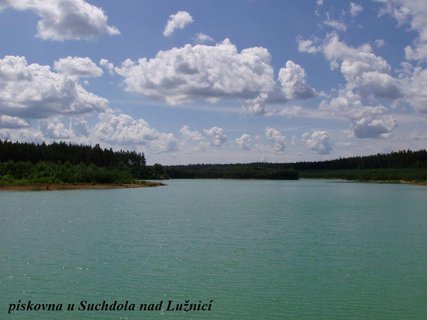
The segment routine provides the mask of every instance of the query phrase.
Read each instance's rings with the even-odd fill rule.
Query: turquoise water
[[[310,180],[290,181],[178,180],[171,180],[166,187],[135,189],[56,191],[48,192],[0,192],[0,319],[427,319],[427,187],[405,185],[350,183]],[[90,303],[119,302],[157,304],[163,301],[162,310],[169,302],[212,303],[210,311],[76,311],[82,299]],[[63,304],[63,311],[16,311],[8,316],[9,304],[22,302]],[[67,302],[76,304],[74,311],[66,311]]]

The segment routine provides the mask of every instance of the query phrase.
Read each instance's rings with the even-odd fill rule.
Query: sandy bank
[[[149,182],[147,181],[145,182],[129,184],[120,184],[118,183],[104,184],[50,184],[23,185],[0,186],[0,191],[43,191],[66,190],[93,189],[109,189],[132,188],[155,187],[165,185],[159,182]]]

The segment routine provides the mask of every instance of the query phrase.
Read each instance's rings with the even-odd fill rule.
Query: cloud
[[[182,137],[178,144],[179,144],[179,150],[183,151],[187,153],[191,153],[200,152],[206,150],[209,145],[206,140],[202,133],[196,130],[191,130],[189,126],[184,125],[179,131]]]
[[[195,36],[195,42],[197,43],[204,44],[202,43],[213,42],[214,40],[214,39],[208,35],[201,33],[197,33]]]
[[[330,19],[329,15],[327,15],[327,19],[323,21],[323,25],[324,24],[337,30],[342,31],[346,31],[347,29],[347,27],[345,23],[341,22],[336,20]]]
[[[407,100],[411,106],[415,107],[417,111],[423,113],[427,113],[427,90],[426,92],[427,84],[427,69],[423,69],[417,66],[413,71],[412,75],[410,76],[407,94]]]
[[[398,79],[390,75],[391,68],[387,62],[381,57],[374,54],[371,47],[366,44],[357,48],[349,47],[345,43],[341,42],[336,34],[329,35],[322,48],[325,57],[330,61],[332,66],[339,67],[346,81],[346,85],[345,90],[340,90],[340,95],[336,98],[332,99],[330,105],[332,109],[336,109],[337,103],[343,105],[347,104],[352,106],[359,114],[363,109],[365,104],[363,100],[375,101],[379,99],[387,99],[391,101],[405,101],[418,111],[423,113],[427,112],[427,94],[424,92],[427,85],[427,70],[420,67],[413,68],[409,63],[403,63],[403,69],[400,74]],[[384,129],[393,128],[388,121]],[[362,123],[372,122],[365,119]],[[354,121],[354,111],[352,117]]]
[[[243,100],[242,107],[245,112],[252,115],[264,115],[266,112],[265,107],[266,109],[267,100],[269,100],[269,94],[265,93],[261,93],[258,97],[251,99],[249,99]],[[283,98],[281,98],[282,102]]]
[[[427,60],[427,1],[401,0],[384,0],[383,3],[383,7],[380,11],[380,15],[389,14],[395,18],[400,26],[408,23],[412,29],[418,33],[418,36],[411,45],[405,48],[405,55],[407,60]]]
[[[266,115],[271,116],[282,116],[290,118],[304,115],[303,107],[295,105],[291,106],[287,106],[283,108],[280,109],[267,112]]]
[[[198,142],[204,141],[204,137],[203,136],[199,131],[195,130],[194,131],[190,130],[189,126],[185,125],[180,129],[180,132],[184,139],[187,140]]]
[[[223,98],[238,98],[244,100],[250,100],[255,99],[263,93],[267,93],[273,90],[275,83],[273,76],[273,69],[270,64],[271,58],[267,49],[259,47],[249,48],[238,52],[235,45],[227,39],[222,42],[213,46],[201,45],[186,45],[181,48],[175,48],[165,51],[161,51],[152,59],[141,58],[136,63],[128,59],[115,71],[124,78],[124,86],[127,91],[144,95],[156,99],[162,100],[171,105],[175,105],[200,99],[211,101]]]
[[[107,59],[102,59],[99,61],[99,65],[111,75],[112,75],[116,72],[114,72],[114,67],[113,63],[109,62],[109,60]]]
[[[358,138],[387,138],[390,136],[391,132],[396,125],[396,121],[391,117],[384,118],[374,117],[364,117],[366,118],[361,118],[353,121],[352,126],[354,135]]]
[[[118,29],[107,24],[107,17],[101,9],[82,0],[20,0],[18,1],[7,1],[3,4],[3,8],[9,7],[21,11],[28,10],[32,11],[41,18],[37,24],[37,36],[45,40],[63,41],[66,40],[79,40],[83,39],[88,40],[98,37],[104,34],[111,35],[116,35],[121,33]]]
[[[214,45],[205,45],[201,44],[193,45],[188,44],[183,47],[158,52],[153,59],[142,58],[135,62],[129,59],[125,60],[120,66],[115,68],[115,72],[124,78],[123,85],[126,91],[141,94],[151,98],[163,101],[171,105],[177,105],[202,100],[215,103],[222,99],[236,99],[240,100],[243,110],[249,114],[258,115],[266,114],[266,105],[272,103],[285,103],[291,99],[305,99],[315,96],[316,92],[306,84],[306,75],[303,68],[290,60],[279,71],[278,81],[274,81],[274,72],[269,51],[261,47],[256,47],[244,49],[239,52],[234,44],[227,39],[222,42]]]
[[[79,136],[83,136],[87,137],[89,134],[89,130],[87,121],[85,119],[78,117],[72,117],[70,120],[71,123],[71,127],[74,133],[74,135]]]
[[[12,129],[25,127],[29,127],[30,126],[29,122],[24,119],[19,118],[17,117],[13,117],[5,115],[0,115],[0,127],[1,129],[5,128]]]
[[[337,97],[331,99],[329,103],[322,102],[319,109],[327,111],[334,115],[350,119],[353,135],[358,138],[382,138],[387,137],[396,126],[396,122],[391,116],[387,115],[388,109],[381,105],[375,106],[368,106],[364,104],[360,96],[351,90],[341,89],[338,93]]]
[[[235,139],[235,142],[241,149],[246,150],[250,150],[250,144],[249,144],[252,140],[251,136],[247,134],[242,134],[240,137]]]
[[[315,41],[308,39],[303,39],[300,37],[298,37],[297,40],[298,47],[298,51],[301,52],[313,54],[320,51],[321,49],[320,47],[316,45]]]
[[[1,138],[10,140],[15,141],[21,141],[37,143],[41,143],[46,140],[45,139],[41,131],[30,127],[26,128],[25,128],[17,130],[1,130],[0,128],[0,136]]]
[[[28,64],[24,57],[11,56],[7,56],[0,60],[0,89],[0,113],[11,116],[15,116],[23,118],[45,118],[53,115],[70,114],[81,114],[93,112],[101,112],[106,110],[108,106],[108,101],[85,90],[81,85],[76,78],[61,74],[52,72],[49,66],[44,66],[37,64]]]
[[[370,45],[366,44],[356,48],[351,47],[340,41],[337,34],[333,33],[328,36],[322,48],[325,56],[331,63],[333,69],[339,67],[347,82],[346,87],[351,90],[359,91],[363,95],[368,95],[375,98],[381,98],[396,99],[403,96],[401,88],[401,81],[389,75],[391,69],[388,63],[381,57],[374,54]]]
[[[410,72],[403,73],[399,79],[390,75],[391,67],[382,57],[375,55],[369,43],[356,48],[349,46],[340,40],[336,33],[330,33],[320,47],[325,57],[330,63],[332,70],[339,69],[347,82],[344,88],[339,89],[336,96],[327,101],[322,101],[319,108],[334,115],[349,119],[354,136],[358,138],[382,138],[390,136],[392,131],[396,126],[396,121],[386,113],[390,111],[379,103],[386,99],[394,102],[408,98],[408,92]],[[414,104],[417,95],[412,93],[412,99]]]
[[[162,133],[153,128],[143,119],[137,119],[125,114],[115,114],[111,111],[101,114],[100,115],[100,120],[94,127],[91,132],[93,138],[99,139],[100,141],[115,145],[130,146],[134,147],[141,146],[147,150],[155,153],[173,151],[177,149],[176,139],[172,133]]]
[[[58,118],[54,117],[49,119],[40,121],[40,129],[44,136],[45,137],[49,139],[60,140],[65,140],[69,139],[74,135],[72,131],[73,130],[66,129],[63,122]]]
[[[307,132],[303,134],[303,139],[305,146],[309,149],[318,153],[319,154],[329,154],[332,150],[332,144],[330,141],[329,135],[326,131],[316,130],[318,131],[314,131],[311,133]]]
[[[176,14],[170,15],[164,30],[163,35],[166,37],[170,37],[174,33],[175,29],[182,29],[187,25],[193,22],[193,19],[189,13],[185,11],[178,11]]]
[[[322,48],[325,56],[329,61],[335,61],[343,63],[342,70],[341,70],[346,77],[353,77],[360,72],[375,71],[388,72],[391,68],[384,59],[374,54],[369,44],[365,44],[356,48],[351,47],[340,41],[339,37],[336,33],[332,33],[327,36]]]
[[[350,4],[350,14],[354,17],[358,15],[363,11],[363,7],[359,4],[356,4],[352,2]]]
[[[296,64],[292,61],[288,60],[286,63],[285,67],[279,70],[278,78],[281,84],[281,88],[284,95],[288,100],[295,99],[302,99],[312,97],[315,95],[314,90],[306,84],[306,75],[304,69],[300,65]]]
[[[102,69],[97,66],[90,58],[86,57],[85,58],[81,57],[73,57],[69,56],[66,58],[62,58],[54,62],[54,69],[58,72],[62,74],[73,76],[82,77],[100,77],[103,73]]]
[[[212,139],[211,140],[210,144],[213,146],[218,147],[222,147],[227,141],[227,137],[225,134],[223,129],[218,127],[213,127],[209,129],[204,129],[205,134]]]
[[[274,148],[273,148],[276,153],[281,153],[285,150],[286,146],[285,139],[287,138],[283,135],[282,135],[280,131],[274,128],[270,127],[266,128],[265,133],[266,138],[274,143]]]

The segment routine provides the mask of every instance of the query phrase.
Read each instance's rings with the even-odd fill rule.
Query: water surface
[[[171,180],[166,187],[135,189],[85,190],[41,192],[0,192],[0,318],[27,319],[424,319],[427,312],[427,188],[422,186],[335,182],[323,180],[277,181],[199,180]],[[135,303],[183,302],[213,301],[211,312],[88,312],[84,311],[40,312],[19,311],[7,316],[9,304],[19,300],[46,303],[65,303],[129,301]]]

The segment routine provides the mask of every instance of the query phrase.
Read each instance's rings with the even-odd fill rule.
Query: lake
[[[427,187],[398,184],[352,183],[322,180],[278,181],[200,180],[170,180],[165,187],[134,189],[86,190],[39,192],[0,192],[0,319],[191,319],[426,319],[427,312]],[[103,303],[135,304],[135,311],[88,311],[89,305]],[[166,309],[170,300],[170,309],[189,303],[203,310],[186,312]],[[57,311],[27,310],[33,308],[42,308],[42,304],[53,304]],[[153,308],[161,302],[162,311],[138,310],[141,304]]]

